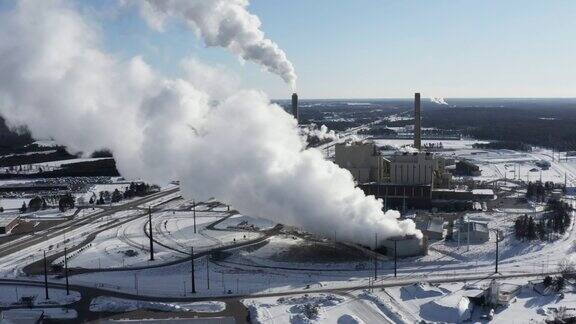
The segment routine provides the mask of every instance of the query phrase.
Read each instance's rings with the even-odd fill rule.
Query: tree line
[[[549,200],[546,213],[540,219],[536,219],[533,217],[526,214],[517,218],[515,221],[514,228],[515,235],[517,239],[531,241],[536,240],[547,241],[551,239],[550,234],[557,233],[561,235],[565,234],[571,223],[571,214],[572,209],[568,204],[558,200]]]

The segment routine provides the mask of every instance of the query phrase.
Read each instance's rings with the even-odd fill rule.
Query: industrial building
[[[423,255],[427,255],[427,242],[425,238],[420,238],[414,235],[406,235],[406,236],[390,238],[382,241],[382,245],[386,250],[386,255],[390,257],[394,257],[396,252],[396,256],[401,258],[404,257],[409,257]]]
[[[458,201],[485,201],[494,199],[495,195],[493,189],[436,189],[432,193],[432,200]]]
[[[0,235],[9,233],[19,222],[19,216],[16,214],[8,214],[6,215],[0,215]]]
[[[459,222],[458,229],[458,233],[456,237],[460,242],[467,243],[483,243],[489,240],[489,230],[488,223],[486,222],[469,219],[468,217],[463,217]]]
[[[479,176],[481,175],[481,171],[480,167],[468,161],[464,160],[461,160],[456,163],[455,167],[454,172],[455,175],[464,176]]]
[[[438,160],[432,153],[422,152],[416,153],[398,153],[390,158],[390,182],[395,184],[410,185],[432,185],[435,175],[435,173],[438,169]]]
[[[386,160],[383,156],[379,154],[377,146],[372,142],[348,142],[335,145],[335,163],[341,167],[351,172],[357,183],[361,184],[371,182],[389,182],[389,171],[390,161]]]
[[[405,210],[410,207],[426,209],[431,207],[431,201],[432,185],[405,185],[389,183],[377,183],[366,183],[359,186],[365,193],[367,195],[372,195],[383,200],[385,209],[393,208],[394,209]]]
[[[417,228],[421,230],[424,235],[429,239],[440,240],[444,239],[444,226],[445,222],[444,219],[437,217],[429,218],[417,222]]]
[[[446,172],[445,167],[448,161],[429,152],[420,151],[421,147],[421,113],[420,94],[416,92],[414,104],[415,109],[414,142],[415,152],[397,152],[385,156],[380,153],[374,142],[370,141],[361,141],[340,143],[335,146],[335,163],[341,167],[350,171],[358,185],[368,195],[373,195],[383,200],[386,208],[397,208],[403,210],[410,208],[430,208],[434,188],[448,188],[452,179],[450,173]]]

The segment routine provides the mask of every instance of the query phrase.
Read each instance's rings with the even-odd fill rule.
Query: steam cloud
[[[161,30],[166,18],[174,16],[183,18],[188,24],[205,42],[207,46],[218,46],[226,48],[238,55],[244,60],[256,63],[264,67],[270,72],[277,74],[295,90],[297,77],[293,65],[288,59],[284,51],[279,48],[277,44],[266,38],[264,32],[260,30],[261,22],[258,17],[249,13],[246,8],[249,4],[248,0],[148,0],[135,2],[139,5],[142,14],[151,26]]]
[[[60,1],[21,1],[14,8],[0,15],[0,112],[12,126],[26,125],[35,138],[51,138],[73,150],[88,152],[107,147],[113,151],[120,172],[125,176],[161,183],[179,179],[184,196],[204,199],[214,196],[244,213],[303,228],[309,231],[328,236],[336,232],[340,239],[371,245],[371,233],[378,232],[380,237],[418,233],[412,221],[398,221],[399,213],[394,211],[381,212],[382,202],[356,188],[350,173],[325,160],[318,150],[304,150],[295,120],[278,106],[271,104],[263,93],[255,91],[223,92],[212,85],[221,83],[221,72],[192,59],[183,62],[184,72],[180,79],[166,79],[159,75],[138,56],[124,62],[100,49],[99,31],[89,18],[81,15],[73,5]],[[213,104],[215,95],[224,97],[219,104]],[[230,1],[237,5],[245,2]]]
[[[319,129],[316,124],[313,123],[308,126],[300,129],[302,136],[306,138],[314,138],[320,141],[332,140],[336,140],[340,137],[336,134],[334,130],[329,130],[327,126],[321,125]]]

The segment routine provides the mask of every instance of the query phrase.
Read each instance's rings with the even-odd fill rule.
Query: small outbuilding
[[[437,240],[441,240],[444,239],[444,220],[441,218],[430,218],[426,223],[426,227],[422,229],[423,234],[429,239]]]
[[[488,222],[466,219],[461,220],[458,227],[458,232],[455,238],[460,240],[460,242],[472,243],[476,244],[485,242],[489,240],[489,231]]]
[[[520,293],[522,286],[520,285],[508,283],[504,283],[493,280],[490,285],[487,291],[487,301],[493,305],[506,306]]]
[[[427,245],[425,240],[423,237],[419,237],[415,235],[405,235],[407,236],[396,237],[390,238],[382,241],[382,246],[386,248],[386,255],[390,257],[394,257],[396,252],[398,257],[409,257],[423,255],[427,254]]]
[[[421,316],[425,319],[429,321],[447,323],[461,323],[470,319],[473,311],[473,305],[467,297],[457,293],[453,293],[446,296],[426,303],[421,306]]]
[[[19,222],[19,215],[15,214],[9,214],[5,215],[0,215],[0,235],[4,234],[8,234]]]

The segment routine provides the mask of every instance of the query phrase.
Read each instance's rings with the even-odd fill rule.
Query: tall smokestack
[[[295,93],[293,93],[292,98],[292,113],[294,117],[298,122],[299,124],[299,120],[298,101],[298,95]]]
[[[415,125],[414,126],[414,147],[418,150],[422,149],[421,148],[421,106],[420,93],[415,93],[414,110]]]

